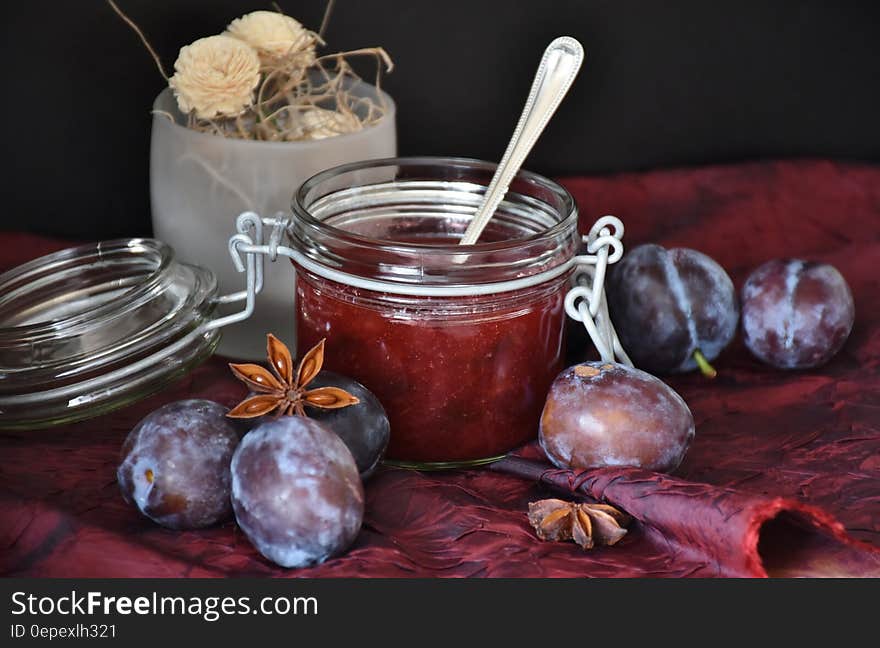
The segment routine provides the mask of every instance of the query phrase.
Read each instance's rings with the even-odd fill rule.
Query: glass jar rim
[[[13,280],[57,263],[81,264],[83,258],[91,255],[108,256],[124,251],[139,248],[145,252],[153,254],[157,259],[148,272],[127,290],[93,309],[74,313],[57,319],[40,320],[26,324],[6,326],[0,320],[0,338],[30,336],[51,333],[59,337],[63,332],[86,322],[94,323],[109,315],[113,315],[127,304],[154,289],[168,269],[174,257],[174,252],[169,245],[159,240],[147,238],[121,238],[80,245],[75,247],[63,249],[29,261],[0,274],[0,287]],[[143,252],[139,252],[137,256],[142,258]]]
[[[6,325],[0,328],[0,429],[32,429],[90,418],[151,394],[209,357],[219,340],[219,329],[207,325],[217,304],[217,281],[211,271],[177,261],[171,246],[157,240],[135,238],[104,241],[69,248],[34,259],[0,274],[0,287],[4,287]]]
[[[407,243],[361,235],[333,226],[314,216],[305,205],[309,193],[323,183],[347,173],[384,167],[445,165],[493,174],[498,164],[473,158],[454,156],[400,156],[387,158],[371,159],[343,164],[320,172],[307,179],[294,194],[291,207],[300,224],[316,232],[330,236],[342,242],[347,242],[391,253],[416,254],[427,254],[440,257],[460,255],[464,252],[474,253],[512,250],[527,244],[553,239],[563,234],[578,219],[577,206],[572,195],[561,185],[545,177],[530,171],[520,170],[512,182],[521,181],[540,186],[560,199],[565,216],[547,229],[526,237],[470,245]]]

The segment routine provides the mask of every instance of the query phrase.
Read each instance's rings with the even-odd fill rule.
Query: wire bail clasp
[[[632,366],[632,362],[621,345],[610,317],[604,286],[605,277],[608,265],[617,262],[622,257],[624,249],[622,241],[624,226],[620,219],[612,215],[605,215],[597,220],[588,233],[581,238],[586,245],[587,254],[576,256],[573,261],[577,269],[572,279],[573,286],[568,292],[565,299],[565,309],[568,316],[583,324],[603,362],[618,362]]]
[[[218,304],[227,304],[245,301],[243,310],[206,322],[205,329],[211,330],[248,319],[253,314],[256,297],[262,290],[264,279],[264,257],[268,256],[274,262],[279,253],[289,256],[285,248],[281,245],[282,239],[290,224],[290,218],[280,212],[273,218],[262,218],[254,212],[243,212],[236,218],[236,227],[237,233],[230,237],[228,244],[228,250],[237,271],[246,274],[246,289],[218,297],[214,301]],[[268,243],[264,244],[264,227],[272,227]]]

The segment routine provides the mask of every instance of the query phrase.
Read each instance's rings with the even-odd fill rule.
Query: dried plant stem
[[[242,208],[246,210],[255,208],[256,202],[241,189],[233,183],[230,179],[223,175],[207,162],[199,156],[193,153],[188,153],[180,157],[180,163],[191,162],[195,164],[199,167],[218,184],[226,189],[241,201]]]
[[[155,109],[151,111],[151,114],[160,115],[168,119],[171,123],[176,123],[176,119],[174,115],[167,111]]]
[[[178,117],[176,121],[191,129],[224,137],[268,141],[301,141],[357,131],[375,123],[385,115],[387,107],[381,91],[382,70],[393,71],[394,63],[383,47],[365,48],[316,56],[315,49],[324,43],[321,34],[326,30],[334,5],[333,0],[327,0],[320,33],[308,31],[282,56],[263,58],[261,62],[261,79],[252,104],[239,114],[200,120],[193,112]],[[355,95],[352,89],[363,81],[346,59],[356,56],[372,56],[377,64],[374,85],[379,93],[377,99]],[[122,11],[114,0],[106,0],[114,12],[135,31],[154,60],[164,79],[170,81],[157,53],[147,40],[142,30]],[[276,3],[275,8],[281,13],[281,9]]]
[[[169,76],[165,71],[160,58],[146,38],[142,31],[133,20],[128,17],[118,6],[114,0],[107,0],[108,4],[121,19],[129,25],[132,30],[136,33],[153,58],[160,73],[167,83]]]
[[[319,60],[342,57],[346,57],[364,55],[376,56],[385,66],[386,72],[392,72],[394,68],[394,63],[384,48],[378,47],[373,48],[364,48],[342,52],[334,54],[323,55],[316,60]]]
[[[323,40],[326,30],[329,25],[329,21],[335,4],[335,0],[328,0],[325,9],[320,27],[318,33],[319,37]]]
[[[201,120],[190,117],[187,125],[191,128],[228,137],[266,141],[296,141],[310,138],[312,132],[343,134],[373,124],[385,114],[386,107],[383,100],[355,96],[349,88],[361,81],[347,60],[351,56],[373,56],[377,63],[375,86],[380,89],[383,69],[393,69],[393,63],[383,48],[365,48],[320,56],[305,63],[301,54],[315,42],[317,35],[312,33],[314,40],[306,40],[303,51],[293,51],[286,57],[266,65],[253,105],[241,115],[225,119]]]

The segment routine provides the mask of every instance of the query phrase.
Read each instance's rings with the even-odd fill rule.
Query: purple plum
[[[232,504],[239,526],[258,551],[269,560],[284,567],[301,567],[320,563],[344,550],[353,542],[361,527],[364,508],[364,491],[354,458],[340,437],[319,422],[300,416],[283,416],[260,424],[245,436],[232,459]]]
[[[680,464],[694,435],[694,419],[684,400],[661,380],[645,372],[625,365],[596,361],[576,365],[563,371],[553,382],[540,420],[539,441],[547,457],[559,468],[580,470],[610,466],[631,466],[664,472],[672,471]]]
[[[230,491],[230,462],[242,434],[226,415],[227,409],[218,403],[206,400],[183,400],[160,407],[138,423],[129,434],[122,447],[122,460],[117,471],[117,479],[125,500],[135,505],[143,514],[159,524],[174,529],[192,529],[212,525],[231,516]]]
[[[698,367],[706,374],[713,377],[714,371],[707,362],[715,359],[735,336],[739,314],[736,294],[732,281],[722,267],[709,257],[695,250],[684,248],[668,249],[649,243],[630,250],[611,268],[606,285],[610,314],[623,346],[637,367],[653,373],[686,372]]]
[[[850,289],[842,275],[831,265],[794,259],[768,261],[755,270],[745,282],[742,292],[744,341],[748,349],[759,359],[775,367],[786,369],[799,369],[816,367],[826,363],[842,348],[852,329],[855,315],[854,301]]]

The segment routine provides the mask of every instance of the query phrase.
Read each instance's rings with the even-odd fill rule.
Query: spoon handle
[[[544,52],[524,108],[510,142],[486,192],[482,202],[460,242],[464,245],[476,243],[489,220],[504,197],[511,182],[570,87],[580,68],[584,57],[583,47],[575,38],[565,36],[554,39]]]

